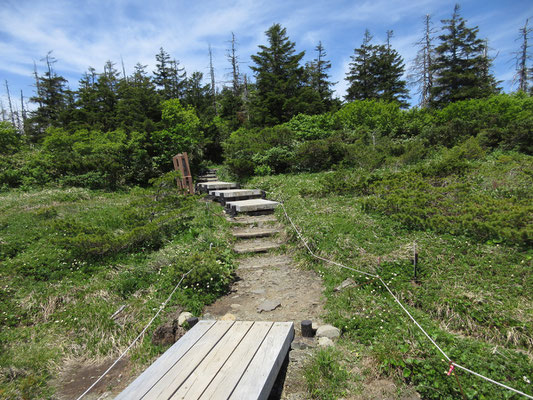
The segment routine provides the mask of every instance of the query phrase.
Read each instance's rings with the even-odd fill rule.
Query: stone
[[[314,344],[303,342],[305,341],[293,341],[291,344],[291,349],[294,350],[303,350],[310,349],[316,347]]]
[[[320,337],[318,341],[318,345],[321,347],[329,347],[334,345],[333,341],[330,338],[326,337]]]
[[[265,294],[265,290],[263,289],[254,289],[256,290],[251,290],[251,293],[259,295],[264,294]]]
[[[262,304],[258,306],[257,310],[259,313],[262,312],[267,312],[272,311],[281,306],[281,302],[276,300],[267,300],[262,303]]]
[[[183,326],[186,321],[194,315],[189,312],[183,312],[179,315],[178,320],[178,326]]]
[[[236,316],[230,313],[228,313],[226,314],[220,318],[220,320],[225,321],[234,321],[236,320]]]
[[[242,305],[240,304],[232,304],[229,306],[233,309],[236,309],[242,307]]]
[[[319,337],[324,337],[332,339],[334,338],[338,338],[340,335],[340,330],[337,328],[331,325],[321,325],[323,326],[319,326],[316,332],[316,336]]]
[[[203,320],[215,320],[216,318],[215,316],[209,313],[205,313],[202,317]]]
[[[340,291],[343,289],[356,283],[355,282],[353,279],[349,278],[348,278],[345,280],[338,286],[333,290],[336,292]]]

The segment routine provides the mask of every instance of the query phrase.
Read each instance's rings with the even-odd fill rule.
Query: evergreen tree
[[[377,99],[389,102],[395,102],[399,103],[401,107],[408,107],[408,103],[404,100],[408,98],[406,85],[405,81],[401,79],[404,72],[404,66],[403,59],[396,50],[392,49],[390,42],[392,35],[392,31],[387,32],[387,45],[374,45],[370,43],[372,37],[366,29],[362,45],[359,49],[355,49],[355,54],[352,58],[351,68],[347,75],[346,80],[351,84],[347,91],[346,100],[353,100]]]
[[[151,79],[147,74],[146,69],[147,66],[137,63],[134,68],[134,73],[126,79],[121,80],[118,87],[117,122],[118,127],[122,128],[127,132],[135,130],[135,131],[152,132],[155,128],[155,124],[160,121],[161,115],[160,99],[156,92],[155,87]]]
[[[29,123],[30,127],[30,139],[35,142],[39,141],[43,138],[45,130],[49,127],[59,125],[59,117],[65,107],[65,96],[67,81],[64,77],[57,75],[53,67],[57,60],[52,56],[50,51],[43,60],[46,64],[46,72],[42,76],[37,76],[36,83],[36,95],[30,98],[31,102],[39,104],[39,107],[34,111],[30,113]]]
[[[328,72],[331,68],[331,62],[326,59],[327,54],[320,40],[318,44],[315,48],[317,54],[315,59],[306,65],[306,70],[310,86],[318,93],[322,106],[322,110],[319,112],[324,112],[331,107],[333,101],[332,96],[334,91],[330,88],[335,84],[329,80],[330,76]]]
[[[432,67],[435,77],[434,84],[430,92],[430,102],[432,106],[441,107],[451,102],[474,98],[486,97],[499,91],[496,81],[490,72],[491,61],[488,56],[486,43],[477,37],[478,27],[468,28],[465,20],[459,15],[460,7],[456,5],[451,19],[442,20],[444,33],[439,36],[440,43],[436,50],[436,58]]]
[[[299,112],[305,112],[307,107],[305,99],[301,98],[302,92],[303,69],[299,64],[305,53],[295,53],[295,43],[290,41],[286,34],[286,29],[275,23],[265,32],[268,40],[268,46],[260,45],[260,51],[251,57],[255,65],[250,68],[255,72],[257,89],[253,101],[255,123],[262,125],[275,125],[287,121]]]
[[[173,98],[182,98],[186,84],[186,71],[179,65],[179,61],[171,59],[170,55],[161,47],[159,52],[156,56],[156,71],[153,72],[154,76],[154,82],[159,89],[159,92],[165,100]]]
[[[373,71],[373,62],[376,49],[371,43],[372,36],[366,28],[362,44],[359,48],[354,49],[354,54],[351,58],[350,69],[345,79],[348,81],[349,85],[345,99],[349,101],[377,98],[377,86],[376,77]]]
[[[195,71],[187,80],[184,103],[187,105],[194,107],[198,115],[202,121],[206,121],[212,118],[213,114],[211,92],[211,85],[203,83],[203,75],[201,72]]]
[[[97,98],[97,103],[98,107],[97,118],[99,124],[99,128],[105,131],[115,130],[117,126],[116,115],[116,106],[118,102],[118,85],[120,80],[119,77],[120,75],[113,62],[107,61],[104,67],[104,72],[99,75],[95,86]]]
[[[395,102],[399,103],[400,107],[408,108],[407,97],[409,99],[406,81],[402,79],[405,69],[403,59],[398,52],[391,47],[390,43],[393,33],[392,31],[387,31],[387,45],[376,46],[375,61],[375,68],[377,77],[378,98],[387,102]]]

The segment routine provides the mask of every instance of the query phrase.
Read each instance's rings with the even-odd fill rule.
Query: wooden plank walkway
[[[267,399],[294,337],[294,327],[292,322],[208,321],[204,320],[199,322],[150,366],[115,399],[119,400],[140,399],[146,400],[157,399],[245,400]]]

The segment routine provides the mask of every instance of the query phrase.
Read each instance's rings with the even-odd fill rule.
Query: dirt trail
[[[270,399],[303,399],[308,398],[302,373],[302,365],[311,354],[311,348],[316,346],[314,339],[309,340],[301,337],[300,326],[302,320],[308,319],[320,323],[320,317],[323,313],[322,284],[321,280],[314,272],[300,268],[283,246],[285,235],[282,228],[272,216],[238,217],[232,220],[235,224],[234,232],[253,231],[263,232],[267,229],[280,231],[276,236],[260,238],[238,239],[236,245],[240,249],[246,248],[249,250],[265,248],[266,244],[276,243],[280,250],[272,249],[259,254],[251,252],[239,256],[235,282],[231,286],[230,293],[206,308],[203,318],[226,318],[243,320],[293,321],[296,333],[292,349],[289,354],[289,361],[285,365],[281,372]]]

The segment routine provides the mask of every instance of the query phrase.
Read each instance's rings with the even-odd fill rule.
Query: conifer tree
[[[390,42],[392,35],[392,31],[387,32],[387,45],[375,45],[371,44],[372,37],[367,29],[361,47],[356,49],[346,79],[350,85],[347,91],[346,100],[351,101],[355,100],[378,99],[390,102],[398,102],[403,108],[409,104],[404,100],[408,98],[406,86],[406,82],[401,79],[404,71],[404,66],[403,59],[396,50],[392,49]]]
[[[255,123],[262,125],[273,125],[288,121],[292,117],[306,108],[306,101],[302,98],[303,70],[299,63],[306,52],[295,53],[295,43],[290,41],[286,33],[286,29],[281,27],[280,24],[273,24],[266,32],[268,46],[260,45],[260,51],[251,57],[255,65],[251,67],[256,77],[256,91],[253,102]]]
[[[440,44],[436,48],[436,57],[432,69],[435,76],[434,84],[430,92],[430,102],[432,106],[441,107],[451,102],[474,98],[482,98],[498,92],[497,83],[490,71],[491,60],[488,56],[486,43],[477,37],[479,31],[478,27],[468,28],[465,20],[459,15],[460,7],[456,4],[451,19],[442,20],[444,33],[439,36]]]
[[[306,65],[306,70],[309,77],[309,85],[318,93],[320,100],[324,106],[322,112],[326,111],[331,106],[333,91],[331,87],[335,84],[329,80],[330,76],[328,72],[331,68],[331,62],[326,59],[327,54],[320,40],[318,44],[315,48],[316,54],[316,58]]]
[[[373,38],[368,29],[366,29],[363,40],[362,45],[354,50],[355,54],[351,56],[352,61],[350,64],[350,69],[345,79],[348,81],[349,85],[345,99],[349,101],[369,99],[377,97],[376,83],[376,77],[372,70],[372,66],[375,50],[375,46],[371,44]]]
[[[165,100],[173,98],[182,98],[186,84],[186,73],[184,68],[180,67],[178,60],[172,60],[169,54],[161,47],[159,52],[156,56],[156,71],[153,72],[154,76],[154,82],[158,88],[161,95]]]
[[[36,75],[36,95],[30,98],[31,102],[39,104],[38,108],[30,113],[30,117],[28,121],[30,125],[29,133],[31,140],[35,142],[39,141],[43,138],[46,128],[54,125],[58,125],[60,115],[65,107],[65,96],[67,81],[64,77],[58,75],[55,71],[53,66],[58,61],[51,55],[51,51],[41,60],[46,62],[46,70],[44,74],[40,76]]]

